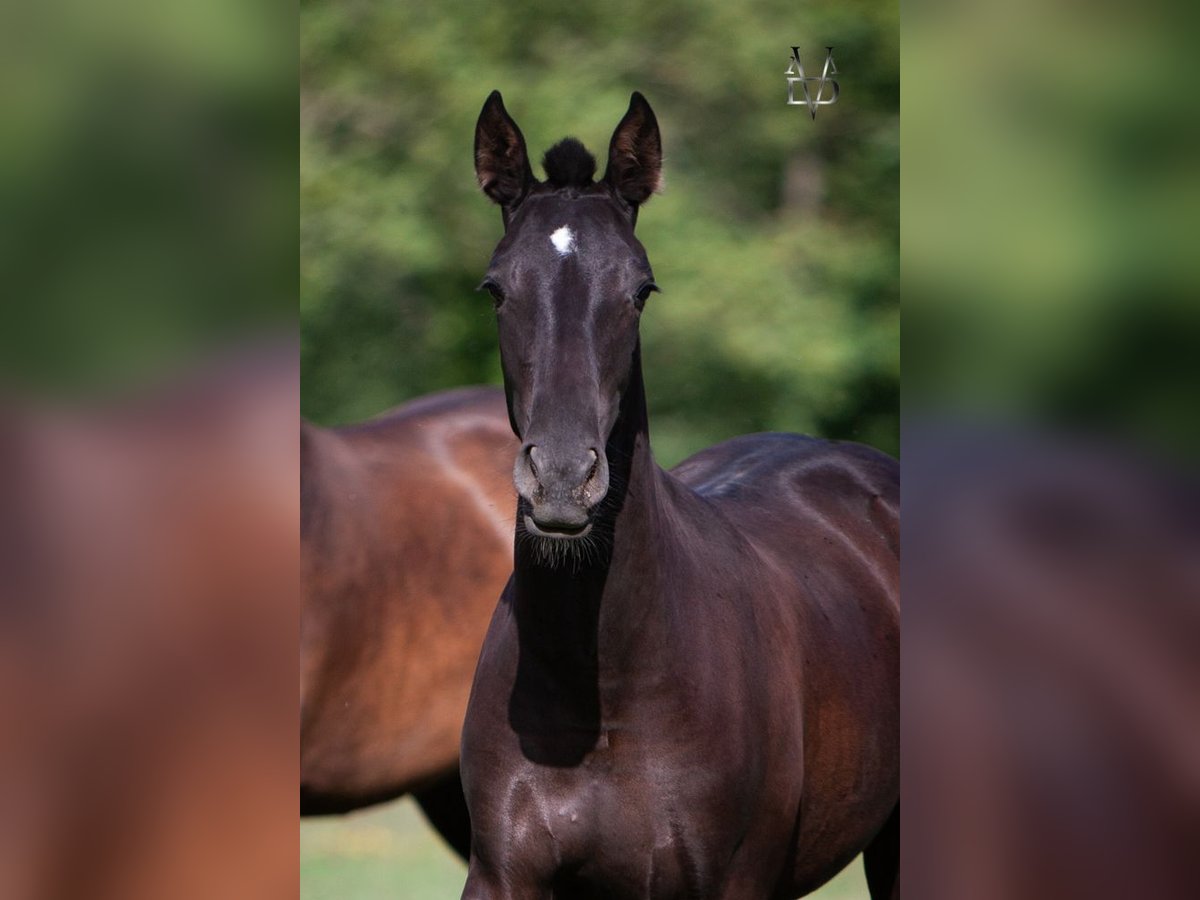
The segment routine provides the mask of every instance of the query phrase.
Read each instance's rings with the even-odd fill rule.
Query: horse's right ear
[[[475,137],[475,165],[478,182],[487,196],[506,209],[515,206],[524,196],[534,179],[522,133],[505,108],[499,91],[493,91],[486,100],[477,123]]]

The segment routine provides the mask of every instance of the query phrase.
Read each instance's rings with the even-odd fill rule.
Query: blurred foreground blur
[[[0,896],[7,898],[99,898],[115,900],[288,897],[297,888],[295,823],[298,774],[296,699],[298,591],[298,368],[295,341],[215,363],[185,380],[154,388],[118,405],[83,410],[9,405],[0,417],[0,706]]]
[[[920,408],[1020,421],[1040,420],[1124,436],[1183,455],[1200,456],[1200,257],[1197,248],[1200,201],[1200,96],[1193,86],[1200,69],[1194,49],[1196,6],[1163,0],[1132,4],[1108,0],[1085,7],[1062,0],[987,0],[970,4],[919,3],[905,9],[903,32],[902,276],[904,295],[904,399],[906,415]]]
[[[903,275],[904,285],[903,842],[905,895],[923,900],[1195,898],[1200,890],[1200,497],[1187,461],[1200,451],[1200,261],[1195,247],[1200,205],[1200,96],[1195,91],[1194,8],[1168,2],[1075,4],[1020,1],[906,6],[903,24]]]
[[[1200,580],[1200,484],[1128,451],[1086,441],[987,429],[911,426],[904,433],[904,549],[903,764],[905,893],[918,898],[1188,898],[1200,889]]]
[[[296,895],[298,496],[298,349],[294,331],[296,284],[295,11],[272,4],[53,0],[42,4],[0,4],[0,494],[0,895],[4,900],[282,898]]]

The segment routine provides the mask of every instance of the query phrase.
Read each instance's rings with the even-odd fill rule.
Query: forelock
[[[577,188],[585,188],[592,184],[596,169],[596,160],[578,139],[568,137],[557,143],[546,152],[543,159],[543,165],[549,185],[556,188],[572,187]]]

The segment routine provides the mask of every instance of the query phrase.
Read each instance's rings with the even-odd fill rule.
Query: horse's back
[[[506,433],[509,429],[503,391],[499,388],[487,386],[474,386],[436,392],[411,400],[360,423],[332,429],[347,440],[357,443],[373,439],[390,438],[420,433],[421,428],[433,426],[454,426],[465,429],[502,427]]]
[[[760,522],[767,533],[776,534],[790,524],[815,526],[817,530],[834,529],[883,543],[898,559],[899,549],[899,464],[895,459],[866,445],[820,439],[788,433],[763,433],[734,438],[697,453],[674,468],[671,474],[733,519],[751,537]]]
[[[358,593],[387,590],[389,571],[415,577],[420,569],[437,569],[446,552],[437,550],[444,534],[455,533],[457,544],[478,553],[506,555],[511,536],[512,496],[510,462],[516,446],[509,425],[502,391],[494,388],[462,388],[421,397],[361,423],[329,429],[302,422],[301,449],[302,540],[308,594],[327,593],[348,586]]]
[[[395,490],[452,482],[450,488],[480,489],[491,495],[498,485],[503,495],[508,480],[507,453],[515,444],[510,429],[502,390],[491,387],[470,387],[438,392],[412,400],[363,422],[345,426],[325,428],[302,421],[301,448],[302,532],[308,553],[325,552],[313,526],[338,510],[347,512],[367,506],[369,500],[385,500],[388,506],[406,498],[394,495]]]
[[[858,443],[829,441],[791,434],[766,433],[735,438],[704,450],[677,466],[671,473],[708,507],[705,530],[723,529],[725,544],[741,545],[769,569],[783,573],[791,587],[762,601],[784,600],[783,606],[798,614],[801,630],[816,640],[825,629],[871,632],[890,641],[899,631],[899,464],[893,457]],[[813,619],[814,608],[825,613]],[[872,623],[864,629],[864,617]]]

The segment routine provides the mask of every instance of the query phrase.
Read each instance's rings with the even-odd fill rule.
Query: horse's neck
[[[664,474],[654,461],[650,448],[644,390],[639,353],[635,358],[630,384],[623,397],[621,413],[607,446],[610,474],[610,494],[604,501],[594,527],[600,537],[599,552],[573,566],[570,561],[548,568],[542,557],[517,551],[515,579],[517,616],[530,626],[535,620],[538,626],[522,628],[521,641],[524,648],[541,641],[542,649],[567,666],[586,663],[594,669],[598,655],[631,653],[634,644],[653,640],[654,623],[664,620],[653,606],[664,599],[657,589],[660,542],[664,539],[660,521],[665,500]]]

